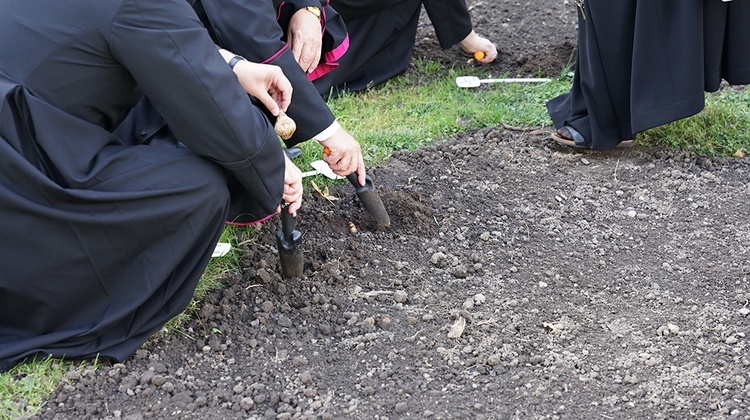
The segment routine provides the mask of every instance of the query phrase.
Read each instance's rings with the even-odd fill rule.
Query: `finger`
[[[366,171],[365,166],[363,160],[360,159],[357,166],[358,180],[360,184],[361,185],[365,185],[366,181]]]
[[[276,99],[275,100],[281,108],[286,110],[291,103],[292,96],[293,92],[293,88],[291,82],[282,74],[274,79],[274,86]]]
[[[292,187],[287,190],[286,188],[284,192],[285,201],[289,202],[294,201],[299,198],[302,194],[302,190],[300,185],[300,187]]]
[[[339,173],[347,169],[344,163],[345,156],[338,156],[331,154],[328,161],[329,167],[335,172]]]
[[[266,92],[258,92],[256,97],[268,110],[272,115],[277,116],[279,113],[279,106],[277,102],[271,95]]]
[[[301,198],[298,200],[290,203],[289,208],[290,213],[294,216],[296,217],[297,212],[301,207],[302,199],[301,201]]]
[[[333,169],[338,166],[338,162],[340,161],[340,158],[337,152],[330,149],[328,149],[328,153],[325,153],[325,149],[324,148],[323,160]]]
[[[284,201],[290,203],[297,200],[301,195],[298,191],[294,190],[296,191],[286,191],[283,195],[283,197]]]
[[[336,167],[335,171],[340,175],[347,175],[354,171],[354,167],[351,167],[352,159],[346,155],[341,157],[341,159],[336,163]]]
[[[309,43],[306,43],[302,49],[300,57],[298,61],[300,65],[304,71],[309,73],[314,69],[314,65],[315,51],[311,48]]]
[[[288,197],[284,196],[283,199],[286,204],[282,209],[281,211],[283,211],[287,212],[293,216],[296,216],[296,212],[294,210],[292,206],[293,201]]]
[[[486,51],[486,53],[485,57],[481,60],[480,61],[484,63],[489,63],[493,61],[497,58],[498,53],[496,47],[495,49],[494,45]]]
[[[279,107],[283,109],[282,103],[283,99],[283,93],[280,91],[274,88],[268,91],[269,94]]]
[[[292,53],[295,59],[299,64],[300,60],[300,57],[302,53],[302,47],[303,49],[302,43],[297,41],[293,34],[291,30],[288,36],[288,43],[291,48]]]
[[[283,195],[284,201],[288,202],[289,203],[293,202],[298,201],[302,198],[303,194],[303,191],[301,185],[298,187],[293,188],[289,191],[285,191]]]
[[[284,201],[289,204],[286,209],[281,211],[288,211],[291,215],[296,215],[296,210],[300,208],[301,197],[286,197],[285,196]]]
[[[315,48],[311,64],[308,70],[308,73],[312,73],[318,66],[319,62],[320,63],[322,52],[321,46],[317,43]]]

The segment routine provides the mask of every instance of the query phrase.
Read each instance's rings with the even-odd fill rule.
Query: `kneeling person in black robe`
[[[275,214],[283,198],[298,208],[301,195],[300,172],[286,158],[267,117],[251,102],[236,77],[256,74],[254,92],[267,107],[287,107],[291,88],[278,67],[243,62],[235,65],[235,76],[187,2],[180,0],[99,2],[39,0],[33,2],[0,0],[0,153],[0,322],[0,370],[28,357],[125,359],[166,322],[185,308],[221,234],[230,204],[229,182],[243,186],[247,213],[258,220]],[[162,119],[136,133],[119,127],[145,93]]]

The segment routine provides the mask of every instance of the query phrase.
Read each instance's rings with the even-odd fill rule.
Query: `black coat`
[[[412,54],[422,5],[424,6],[431,21],[440,44],[444,48],[450,48],[465,38],[472,30],[471,18],[464,0],[331,0],[330,4],[336,9],[343,18],[349,32],[350,44],[349,50],[339,61],[339,65],[336,69],[314,81],[322,96],[335,96],[344,91],[357,91],[383,82],[404,72],[407,67]]]
[[[583,135],[587,146],[593,149],[608,149],[616,146],[621,140],[632,139],[638,132],[699,113],[704,107],[705,91],[716,91],[722,78],[733,84],[748,84],[750,79],[750,4],[745,0],[726,2],[719,0],[690,1],[680,0],[619,1],[587,0],[585,4],[585,16],[579,12],[578,54],[576,72],[570,92],[548,101],[547,108],[556,127],[571,126]]]
[[[187,2],[183,0],[68,0],[0,1],[0,174],[0,369],[8,367],[21,358],[38,354],[69,358],[100,357],[122,360],[186,306],[223,228],[229,205],[228,178],[241,183],[256,218],[273,214],[282,197],[284,160],[279,141],[266,117],[250,101]],[[135,132],[119,127],[145,92],[172,131],[165,134],[162,121],[156,121],[152,131]]]

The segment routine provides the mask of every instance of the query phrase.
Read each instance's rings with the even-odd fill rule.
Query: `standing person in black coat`
[[[717,0],[689,1],[679,0],[625,1],[579,0],[578,58],[572,87],[569,92],[549,101],[547,108],[557,130],[552,135],[553,140],[566,146],[600,150],[632,145],[636,133],[698,113],[704,108],[705,91],[716,91],[723,77],[731,84],[744,85],[750,82],[750,6],[746,0],[725,1]]]
[[[273,64],[281,67],[293,86],[294,96],[286,113],[297,123],[297,129],[293,137],[285,142],[288,148],[313,138],[329,150],[330,154],[324,154],[323,158],[335,173],[345,176],[357,170],[360,182],[364,186],[366,173],[360,145],[338,122],[328,106],[318,93],[311,81],[336,68],[339,60],[349,47],[349,39],[343,20],[324,0],[268,0],[257,2],[250,2],[243,0],[195,0],[193,6],[215,43],[254,62]]]
[[[257,220],[275,214],[282,200],[289,202],[292,213],[299,208],[302,192],[300,171],[286,158],[268,118],[248,99],[248,91],[275,114],[290,103],[291,87],[279,68],[232,59],[230,52],[218,50],[185,0],[24,1],[0,0],[0,177],[0,371],[29,356],[123,360],[169,320],[185,308],[221,234],[230,204],[229,182],[243,186],[245,211]],[[144,93],[163,119],[137,132],[121,128]]]
[[[492,42],[478,35],[472,28],[471,16],[464,0],[330,0],[330,4],[343,18],[349,32],[350,42],[349,50],[339,61],[338,67],[314,81],[319,92],[326,97],[335,97],[341,92],[362,90],[370,86],[379,84],[402,73],[406,70],[413,51],[420,14],[423,5],[428,14],[441,47],[446,49],[458,45],[465,51],[472,53],[483,51],[484,57],[478,61],[490,64],[497,56],[497,48]]]

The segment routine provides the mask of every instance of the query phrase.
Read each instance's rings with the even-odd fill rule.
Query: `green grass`
[[[64,380],[65,375],[69,368],[68,363],[47,359],[30,363],[17,365],[9,371],[0,375],[0,419],[14,419],[33,415],[43,407],[49,397]]]
[[[504,124],[531,129],[550,127],[551,122],[544,106],[547,100],[568,90],[571,78],[563,77],[543,84],[496,84],[489,87],[460,89],[455,84],[455,77],[467,75],[488,77],[492,75],[443,68],[436,62],[420,61],[405,75],[366,91],[342,96],[329,104],[341,123],[360,143],[368,166],[382,162],[396,150],[411,150],[463,131]],[[731,156],[739,151],[750,152],[750,94],[747,89],[725,89],[707,96],[706,109],[698,115],[646,131],[638,135],[638,143],[689,150],[702,155]],[[64,379],[64,373],[71,368],[68,363],[45,360],[18,366],[9,372],[0,374],[0,420],[32,415]],[[173,320],[166,326],[167,334],[175,332],[190,336],[181,326],[185,317],[193,313],[205,293],[221,286],[220,279],[239,271],[238,262],[242,252],[237,246],[241,241],[252,240],[252,229],[227,226],[221,241],[234,244],[233,251],[225,257],[212,259],[197,289],[194,301],[183,315]],[[320,158],[320,146],[311,141],[303,145],[304,154],[297,162],[303,171],[309,169],[308,162]],[[315,179],[322,185],[329,181]]]
[[[199,304],[205,295],[209,292],[222,287],[221,280],[231,275],[240,273],[239,262],[242,251],[238,244],[252,235],[252,231],[248,228],[235,225],[226,225],[218,242],[226,242],[232,245],[231,250],[224,256],[211,259],[198,284],[193,299],[183,313],[170,320],[165,326],[162,332],[168,334],[172,332],[176,332],[192,339],[196,339],[191,334],[184,330],[182,327],[187,319],[197,313]]]
[[[398,78],[365,92],[346,95],[330,102],[330,106],[343,126],[362,144],[366,162],[370,164],[384,160],[395,150],[411,150],[429,143],[435,139],[452,136],[458,132],[503,123],[514,126],[541,127],[549,123],[544,104],[547,99],[569,89],[569,82],[563,79],[541,84],[507,84],[490,89],[482,88],[457,88],[454,77],[464,74],[454,70],[443,70],[425,84],[407,83],[408,77]]]
[[[67,382],[66,373],[72,370],[97,369],[98,361],[78,362],[54,360],[46,358],[17,365],[8,372],[0,373],[0,420],[24,418],[34,415],[42,408],[51,394],[61,385]],[[253,228],[249,228],[232,225],[227,225],[220,238],[220,242],[228,242],[233,245],[231,250],[227,255],[211,260],[197,286],[193,300],[183,313],[169,321],[162,332],[156,334],[166,334],[179,333],[191,339],[197,339],[183,328],[185,320],[197,312],[199,305],[205,294],[222,286],[221,279],[233,274],[240,274],[239,261],[243,251],[238,245],[245,240],[252,240]]]
[[[699,155],[710,156],[740,156],[750,151],[750,89],[723,89],[717,92],[706,95],[706,107],[702,112],[694,116],[651,129],[639,134],[639,142],[646,144],[657,144],[671,148],[688,150]]]

